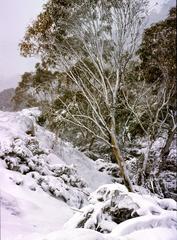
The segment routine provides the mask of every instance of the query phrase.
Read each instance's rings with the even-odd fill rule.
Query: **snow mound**
[[[126,236],[122,238],[121,236],[119,239],[122,240],[150,240],[176,240],[177,232],[177,230],[176,229],[172,229],[160,227],[155,227],[157,228],[150,228],[137,231],[134,231],[133,233]],[[117,238],[115,239],[116,240]]]
[[[75,229],[71,231],[65,230],[52,233],[40,239],[41,240],[74,240],[104,240],[106,239],[105,236],[99,233],[92,230],[84,229]]]
[[[82,208],[79,213],[75,214],[65,225],[66,229],[82,228],[91,229],[98,231],[102,233],[111,233],[111,236],[123,236],[131,233],[135,231],[144,229],[160,227],[167,228],[177,228],[177,213],[176,202],[171,199],[160,199],[154,196],[148,195],[141,195],[137,193],[133,193],[129,192],[123,185],[116,183],[114,184],[109,184],[101,186],[100,188],[91,194],[89,199],[90,203],[88,206]]]
[[[167,212],[169,213],[164,213],[160,215],[156,216],[150,215],[136,218],[128,220],[120,224],[112,231],[111,235],[114,236],[125,236],[133,233],[133,232],[147,229],[152,228],[157,228],[161,227],[162,228],[175,229],[177,228],[177,224],[176,213],[172,212]]]

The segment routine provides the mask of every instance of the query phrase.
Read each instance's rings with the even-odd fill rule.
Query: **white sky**
[[[43,4],[47,0],[0,0],[0,91],[3,89],[16,86],[18,80],[20,75],[21,75],[26,71],[31,71],[34,67],[36,60],[37,59],[25,58],[21,56],[20,57],[18,45],[20,41],[23,37],[25,32],[26,27],[28,26],[41,10]],[[161,9],[158,7],[169,0],[150,0],[150,4],[152,9],[157,1],[158,4],[157,9]]]
[[[20,41],[23,37],[25,32],[26,27],[28,26],[39,12],[41,11],[44,0],[0,0],[0,90],[6,87],[13,87],[17,81],[17,77],[25,71],[30,71],[33,67],[36,61],[36,60],[28,58],[28,59],[21,57],[19,53],[19,49],[18,45]]]

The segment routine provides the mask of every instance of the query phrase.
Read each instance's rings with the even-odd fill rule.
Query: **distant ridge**
[[[15,89],[13,88],[8,88],[10,89],[6,89],[0,92],[0,110],[3,111],[13,111],[13,105],[12,101],[11,101],[15,93]]]

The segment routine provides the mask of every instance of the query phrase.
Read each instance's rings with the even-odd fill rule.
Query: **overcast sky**
[[[21,57],[19,53],[19,49],[18,45],[20,41],[23,37],[25,30],[28,25],[42,9],[42,4],[46,1],[42,0],[0,0],[0,90],[7,87],[14,87],[20,74],[23,74],[24,71],[32,70],[36,60],[28,58],[28,59]]]
[[[0,0],[0,91],[6,88],[15,87],[20,77],[25,71],[32,71],[37,60],[35,59],[20,57],[18,45],[20,41],[23,37],[25,32],[26,27],[28,26],[41,10],[43,5],[47,0]],[[154,8],[156,1],[159,5],[155,9],[160,10],[159,6],[168,1],[168,0],[151,0],[151,8]],[[171,1],[175,2],[175,0],[169,0]]]

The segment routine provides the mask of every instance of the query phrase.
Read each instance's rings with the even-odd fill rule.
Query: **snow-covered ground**
[[[176,202],[171,199],[161,199],[147,194],[129,193],[125,187],[117,183],[112,183],[113,178],[105,172],[99,172],[97,164],[69,144],[57,139],[55,135],[37,124],[36,121],[41,112],[35,108],[14,113],[4,112],[0,112],[0,189],[1,193],[0,197],[1,201],[1,239],[4,240],[112,240],[137,240],[141,239],[162,240],[175,240],[177,235],[177,209]]]
[[[106,182],[111,182],[111,178],[105,174],[101,173],[97,171],[94,162],[76,150],[68,143],[64,143],[56,139],[53,133],[48,131],[36,124],[36,117],[41,113],[36,109],[32,109],[14,113],[0,112],[0,170],[1,210],[1,239],[6,240],[14,240],[27,239],[32,240],[36,236],[60,229],[63,224],[76,212],[70,208],[71,206],[78,208],[85,201],[90,191],[95,189],[102,184]]]

